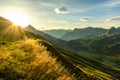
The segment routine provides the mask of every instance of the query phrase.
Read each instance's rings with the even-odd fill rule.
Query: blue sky
[[[82,28],[90,26],[95,27],[109,28],[112,26],[119,27],[120,25],[120,0],[0,0],[0,16],[4,16],[4,15],[7,10],[11,11],[15,9],[20,10],[25,13],[30,20],[29,24],[33,25],[35,28],[40,29],[69,29],[78,28]]]

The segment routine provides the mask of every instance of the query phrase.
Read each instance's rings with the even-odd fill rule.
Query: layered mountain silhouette
[[[112,55],[120,54],[120,49],[119,51],[120,47],[119,44],[120,46],[120,34],[116,34],[114,35],[105,35],[97,37],[88,38],[84,39],[79,39],[68,41],[66,44],[71,47],[75,49],[73,50],[79,51],[77,52],[81,51],[85,51],[95,53],[101,54]]]
[[[59,38],[60,38],[67,33],[72,31],[73,30],[69,30],[59,29],[54,29],[50,30],[46,30],[42,31],[54,37]]]
[[[105,29],[99,28],[95,28],[90,27],[82,29],[77,29],[77,28],[72,31],[68,33],[67,33],[60,38],[63,40],[68,40],[66,41],[77,39],[89,37],[101,35],[105,33],[106,33],[107,30]]]
[[[111,29],[96,28],[89,27],[85,28],[82,29],[76,28],[74,30],[70,30],[58,29],[46,30],[42,31],[50,35],[60,39],[68,41],[71,40],[79,39],[92,37],[99,36],[106,34],[108,35],[109,33],[109,35],[114,34],[120,34],[120,27],[117,28],[113,27],[109,28]]]
[[[58,43],[64,41],[59,39],[58,39],[43,32],[34,28],[32,25],[28,25],[28,26],[24,28],[25,30],[33,33],[39,36],[42,36],[40,37],[51,42]]]

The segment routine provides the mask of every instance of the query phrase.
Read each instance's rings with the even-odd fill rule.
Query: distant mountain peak
[[[93,29],[93,27],[89,26],[84,29]]]
[[[23,29],[26,29],[36,30],[33,26],[29,24],[28,26]]]
[[[116,29],[113,25],[110,29]]]
[[[108,30],[107,34],[120,34],[120,27],[118,28],[112,27]]]
[[[109,30],[114,31],[112,30],[116,30],[116,29],[114,26],[109,29]]]

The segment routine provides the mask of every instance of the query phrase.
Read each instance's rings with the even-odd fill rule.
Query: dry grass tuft
[[[34,80],[74,80],[74,78],[73,76],[69,74],[68,70],[63,67],[59,62],[57,62],[55,57],[49,55],[53,53],[47,51],[45,46],[42,45],[38,43],[38,40],[28,39],[26,40],[12,43],[12,45],[7,44],[0,47],[0,79],[11,80],[17,79]]]

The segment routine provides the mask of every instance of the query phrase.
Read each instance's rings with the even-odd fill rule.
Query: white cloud
[[[108,2],[104,3],[104,6],[109,7],[115,7],[120,6],[120,0],[109,0],[111,1],[106,1]]]
[[[54,11],[58,14],[64,14],[68,13],[68,11],[66,7],[62,7],[60,8],[56,8]]]
[[[79,19],[81,22],[85,22],[93,17],[84,17]]]
[[[120,20],[120,16],[115,16],[117,17],[112,17],[105,20],[107,22],[117,21]]]
[[[40,5],[48,7],[52,7],[57,6],[55,3],[52,3],[40,2]]]

